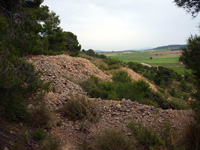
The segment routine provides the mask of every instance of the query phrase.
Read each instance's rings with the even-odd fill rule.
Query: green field
[[[186,72],[190,74],[192,73],[192,70],[190,70],[183,68],[170,68],[172,69],[178,73],[178,74],[182,75],[186,73]]]
[[[184,74],[186,69],[185,69],[183,65],[180,64],[179,60],[180,54],[181,56],[181,51],[172,51],[161,49],[163,50],[153,50],[139,51],[121,52],[116,52],[102,53],[105,55],[113,58],[117,58],[122,61],[127,62],[131,62],[146,63],[152,66],[161,66],[169,68],[171,68],[176,71],[180,74]],[[189,72],[191,72],[190,70]]]

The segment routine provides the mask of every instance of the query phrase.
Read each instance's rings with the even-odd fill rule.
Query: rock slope
[[[28,58],[28,61],[32,63],[35,66],[36,70],[40,70],[43,72],[42,77],[44,80],[53,82],[52,83],[51,92],[48,93],[45,97],[47,104],[51,107],[57,108],[57,107],[61,106],[69,99],[71,94],[77,94],[86,95],[86,94],[80,86],[79,83],[80,83],[87,79],[92,75],[96,75],[99,79],[103,81],[107,81],[111,80],[111,76],[109,76],[104,73],[95,66],[88,60],[83,58],[73,57],[72,57],[65,55],[50,56],[46,56],[40,55],[42,56],[33,56]]]
[[[102,116],[97,124],[89,123],[88,124],[87,132],[80,130],[83,122],[79,121],[72,122],[67,118],[65,118],[59,113],[56,114],[56,122],[59,122],[59,125],[57,125],[51,129],[52,133],[61,139],[61,142],[63,146],[63,150],[75,150],[80,143],[80,141],[84,139],[90,141],[93,137],[106,128],[116,128],[126,133],[127,135],[132,136],[126,126],[129,121],[133,120],[137,122],[141,122],[145,125],[149,125],[153,128],[159,130],[163,128],[163,122],[169,122],[173,125],[171,126],[181,134],[184,128],[192,119],[193,112],[190,110],[164,110],[150,106],[142,105],[132,101],[123,99],[122,101],[117,101],[97,99],[91,99],[96,101],[101,109]],[[82,58],[76,58],[64,55],[60,55],[58,56],[35,56],[27,58],[29,62],[33,63],[37,70],[43,71],[42,78],[48,81],[52,81],[51,91],[45,96],[45,100],[48,106],[52,108],[58,109],[70,99],[70,95],[73,94],[87,95],[78,83],[79,83],[89,78],[93,74],[103,81],[111,81],[111,76],[107,75],[87,60]],[[126,69],[128,68],[122,68],[125,70],[136,80],[143,79],[140,75],[136,74],[131,70]],[[152,84],[151,88],[156,90],[156,86],[155,88]]]

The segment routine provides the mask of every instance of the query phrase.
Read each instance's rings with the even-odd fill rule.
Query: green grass
[[[192,73],[192,70],[190,70],[183,68],[170,68],[172,69],[178,73],[178,74],[182,75],[186,73],[186,72],[191,73]]]
[[[176,56],[171,56],[169,57],[163,54],[161,55],[155,55],[157,54],[155,53],[159,51],[153,52],[139,51],[134,51],[136,52],[124,53],[123,52],[117,53],[106,53],[104,54],[110,57],[118,58],[120,60],[125,62],[129,62],[131,61],[140,63],[144,62],[142,63],[147,63],[151,65],[164,65],[168,64],[177,65],[179,64],[179,60],[177,59],[180,59]],[[150,57],[154,58],[151,61]]]
[[[189,70],[185,69],[183,65],[180,65],[179,58],[180,52],[178,55],[178,51],[176,52],[172,52],[168,50],[164,49],[160,49],[162,50],[150,51],[140,51],[122,52],[118,52],[106,53],[102,53],[105,55],[113,58],[117,58],[122,61],[127,62],[148,63],[147,64],[154,66],[161,66],[169,68],[171,68],[176,71],[180,74],[185,74],[185,71],[192,72]],[[152,59],[149,58],[152,57]],[[170,53],[165,53],[168,52]]]

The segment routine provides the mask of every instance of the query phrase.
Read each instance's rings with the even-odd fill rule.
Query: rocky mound
[[[57,136],[62,140],[64,146],[62,150],[77,150],[77,145],[82,143],[80,142],[85,140],[92,143],[93,138],[100,134],[103,130],[108,129],[114,129],[121,130],[129,136],[134,138],[130,131],[128,130],[126,126],[130,121],[141,122],[143,123],[143,125],[152,127],[155,130],[159,131],[163,129],[165,123],[171,123],[174,130],[178,133],[177,135],[180,139],[184,133],[184,129],[192,119],[193,114],[191,110],[163,110],[152,106],[148,106],[140,104],[136,102],[131,102],[133,101],[123,99],[121,102],[117,101],[104,100],[98,99],[98,103],[101,108],[102,117],[100,118],[99,122],[95,124],[87,122],[87,131],[84,131],[81,129],[83,122],[79,121],[73,122],[59,115],[58,117],[60,122],[63,122],[60,126],[52,129],[52,133]]]
[[[109,76],[104,73],[95,66],[88,60],[83,58],[74,57],[66,56],[68,55],[47,56],[39,55],[41,56],[33,56],[28,58],[28,61],[32,63],[35,66],[36,70],[40,70],[43,72],[42,77],[44,80],[53,82],[52,83],[51,92],[46,95],[45,98],[50,107],[54,107],[56,108],[60,106],[66,102],[70,97],[71,94],[77,94],[86,95],[86,94],[80,86],[79,83],[80,83],[87,79],[92,75],[94,75],[103,81],[107,81],[111,80],[111,76]]]
[[[116,128],[121,130],[127,134],[127,135],[132,136],[130,132],[126,127],[127,123],[131,120],[134,120],[136,122],[141,122],[145,125],[149,125],[153,128],[158,130],[162,128],[164,122],[168,121],[172,123],[172,127],[180,133],[182,132],[187,123],[191,121],[193,114],[191,110],[164,110],[150,106],[142,105],[132,101],[128,100],[116,101],[96,99],[92,99],[97,101],[101,109],[102,116],[99,121],[99,122],[95,124],[91,123],[88,124],[87,132],[81,130],[82,121],[71,121],[67,118],[64,117],[59,113],[56,114],[56,122],[59,122],[59,124],[52,128],[50,132],[60,138],[64,150],[73,150],[77,149],[77,145],[81,143],[79,142],[84,139],[90,141],[93,137],[106,128]],[[28,58],[28,61],[33,63],[37,70],[42,70],[43,72],[42,78],[48,81],[52,81],[52,90],[45,97],[46,102],[49,106],[57,109],[67,102],[70,98],[71,93],[85,95],[88,93],[85,93],[78,83],[89,78],[93,74],[99,78],[100,80],[107,81],[111,80],[111,76],[109,76],[104,73],[87,60],[82,58],[76,58],[64,55],[60,55],[58,56],[36,56]],[[128,72],[134,80],[145,79],[139,75],[135,73],[131,70],[126,68],[121,68]],[[149,83],[152,89],[157,90],[154,86]]]

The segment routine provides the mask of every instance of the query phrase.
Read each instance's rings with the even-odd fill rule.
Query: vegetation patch
[[[153,131],[150,127],[146,126],[143,126],[142,123],[136,123],[132,121],[130,122],[129,122],[127,126],[131,131],[134,135],[138,141],[139,146],[142,146],[144,150],[145,149],[176,149],[178,143],[175,143],[175,134],[169,122],[165,123],[163,128],[160,132],[156,131]]]
[[[185,108],[181,106],[177,106],[180,104],[177,102],[174,102],[166,100],[161,94],[157,93],[155,93],[150,89],[149,84],[142,80],[137,81],[133,82],[130,76],[129,76],[127,72],[123,71],[117,71],[113,76],[113,82],[107,82],[99,81],[98,77],[92,76],[86,81],[82,83],[82,87],[86,90],[91,97],[98,98],[114,100],[118,100],[119,101],[124,98],[129,99],[132,101],[136,101],[142,104],[151,105],[165,109],[169,109],[170,108],[174,109]]]
[[[59,110],[67,117],[68,117],[73,120],[77,120],[84,119],[93,121],[97,122],[100,116],[100,108],[97,103],[96,101],[92,100],[88,100],[85,96],[73,95],[70,100],[68,100],[67,104],[66,104]]]
[[[99,150],[131,150],[135,149],[135,143],[136,143],[133,138],[131,141],[124,133],[112,129],[108,129],[104,131],[96,138],[96,143]]]
[[[29,125],[37,128],[46,128],[51,127],[54,123],[53,118],[54,120],[54,115],[52,111],[47,108],[44,104],[40,104],[35,108],[33,108],[30,112],[30,114],[27,120]]]

